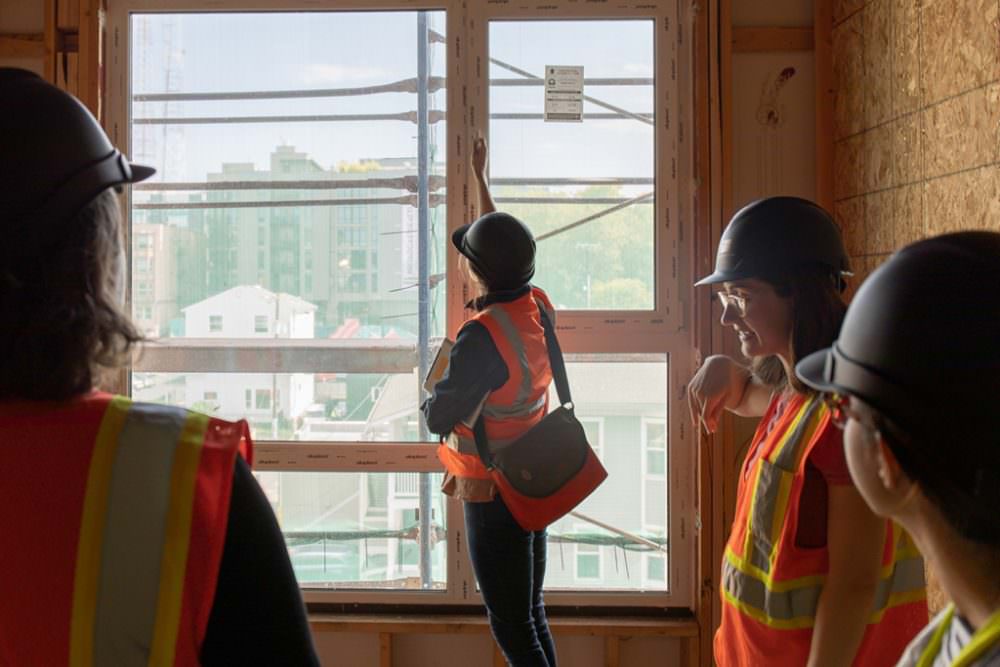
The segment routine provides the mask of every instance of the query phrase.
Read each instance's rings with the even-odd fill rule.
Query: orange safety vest
[[[807,457],[828,429],[834,428],[827,408],[819,396],[795,396],[770,432],[765,431],[777,404],[776,398],[761,421],[747,457],[740,480],[735,519],[722,564],[722,620],[714,642],[715,660],[720,667],[807,664],[817,609],[829,565],[827,548],[802,548],[794,544]],[[923,560],[909,536],[897,525],[889,520],[880,576],[873,609],[866,612],[869,624],[853,664],[877,666],[894,665],[909,642],[928,621]]]
[[[551,322],[555,321],[554,309],[548,297],[541,289],[533,288],[531,292],[511,302],[492,304],[467,320],[480,322],[488,331],[508,370],[509,377],[506,383],[488,395],[482,410],[485,429],[491,449],[509,444],[542,420],[547,413],[549,385],[553,380],[539,308],[545,308]],[[438,456],[448,472],[458,477],[489,480],[490,475],[477,453],[473,430],[460,422],[437,450]]]
[[[0,447],[5,463],[0,468],[0,524],[5,534],[0,559],[0,665],[197,665],[212,606],[225,538],[234,465],[238,450],[249,458],[251,444],[245,422],[230,423],[173,407],[134,403],[129,398],[95,392],[63,403],[25,402],[0,403]]]

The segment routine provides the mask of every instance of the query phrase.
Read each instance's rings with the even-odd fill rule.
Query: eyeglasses
[[[735,308],[740,317],[746,317],[748,301],[747,297],[740,295],[724,292],[716,292],[715,295],[724,310],[731,306]]]

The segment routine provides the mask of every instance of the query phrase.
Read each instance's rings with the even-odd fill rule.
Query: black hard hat
[[[89,110],[75,98],[27,70],[0,67],[0,135],[3,147],[0,157],[0,230],[21,227],[37,230],[39,225],[64,223],[108,187],[141,181],[156,173],[151,167],[130,164],[114,146]]]
[[[719,244],[714,272],[695,283],[696,286],[778,274],[805,265],[814,264],[827,266],[843,287],[841,276],[849,274],[849,261],[838,228],[828,213],[815,203],[801,198],[782,196],[757,200],[745,206],[735,214],[723,233]]]
[[[1000,401],[1000,232],[959,232],[917,242],[899,251],[873,273],[860,288],[849,307],[838,338],[831,347],[808,356],[796,366],[796,374],[813,389],[855,395],[911,434],[995,432],[995,410]]]
[[[531,232],[525,224],[507,213],[492,212],[482,216],[472,223],[458,228],[452,235],[452,241],[456,249],[466,257],[491,290],[505,290],[516,289],[528,283],[534,275],[535,241]]]

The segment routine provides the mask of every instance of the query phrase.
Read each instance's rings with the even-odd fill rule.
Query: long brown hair
[[[806,265],[784,275],[760,276],[760,279],[772,285],[778,295],[790,299],[792,303],[791,314],[792,329],[791,336],[791,364],[792,368],[803,358],[820,349],[829,347],[838,336],[847,308],[840,289],[840,279],[830,273],[829,267],[817,265]],[[776,355],[753,360],[752,371],[761,382],[773,389],[781,389],[790,384],[797,393],[814,393],[795,376],[788,378],[780,359]]]
[[[34,221],[35,229],[19,234],[16,230],[5,239],[8,246],[0,250],[0,338],[0,399],[64,400],[92,390],[102,368],[115,368],[125,363],[132,347],[142,336],[122,309],[118,293],[120,277],[119,257],[123,246],[120,207],[113,190],[108,189],[94,199],[67,223],[45,227],[45,221]]]

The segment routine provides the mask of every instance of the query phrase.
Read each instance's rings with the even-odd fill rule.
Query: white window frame
[[[548,0],[535,6],[524,3],[465,3],[461,0],[438,0],[417,6],[412,0],[380,0],[376,8],[369,0],[216,0],[207,10],[203,0],[108,0],[107,127],[114,143],[129,154],[129,19],[130,13],[175,12],[447,10],[447,175],[448,183],[447,224],[449,232],[475,216],[474,197],[461,197],[462,192],[475,192],[466,156],[473,137],[488,133],[488,33],[490,20],[647,19],[654,22],[655,128],[655,308],[650,311],[560,311],[557,327],[564,352],[586,354],[652,353],[668,355],[667,411],[668,415],[668,538],[670,550],[667,592],[547,591],[547,603],[554,606],[636,606],[694,608],[696,593],[696,490],[694,462],[696,439],[684,423],[684,387],[695,366],[692,323],[693,229],[694,199],[694,114],[688,91],[694,90],[690,3],[591,4],[570,0]],[[273,372],[279,362],[283,372],[412,372],[412,349],[380,349],[377,364],[348,349],[318,342],[259,339],[252,342],[217,339],[172,340],[170,346],[147,346],[137,352],[132,369],[143,372],[187,372],[196,367],[205,372]],[[440,472],[432,443],[381,443],[377,450],[369,445],[361,456],[362,443],[312,443],[261,441],[255,448],[255,468],[262,471],[373,471]],[[308,602],[480,604],[465,548],[460,502],[449,498],[445,503],[448,518],[448,585],[446,593],[381,590],[303,590]],[[459,276],[456,254],[449,252],[447,295],[448,332],[453,338],[461,322],[468,289]],[[248,367],[232,368],[223,359],[231,356],[226,345],[253,349]]]

